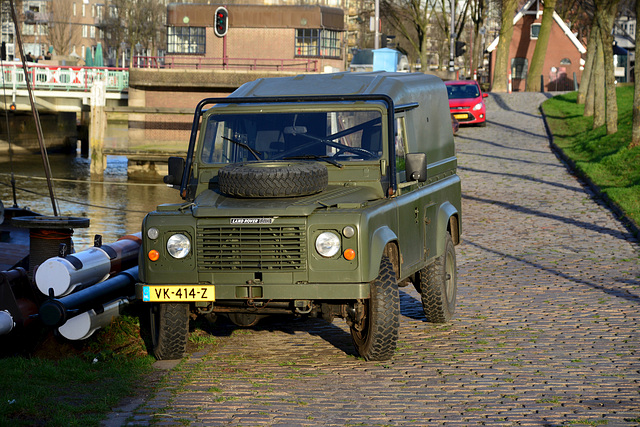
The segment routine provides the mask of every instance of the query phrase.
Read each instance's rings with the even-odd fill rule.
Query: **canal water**
[[[168,187],[162,181],[162,177],[150,180],[130,180],[127,176],[127,158],[119,156],[109,156],[103,182],[90,179],[90,160],[79,155],[50,155],[49,160],[59,216],[83,217],[91,219],[89,228],[74,230],[73,239],[76,252],[93,246],[94,235],[99,234],[103,235],[103,243],[110,243],[127,234],[140,232],[143,217],[160,203],[182,203],[177,190]],[[15,153],[11,162],[7,151],[0,153],[0,199],[6,208],[14,205],[11,186],[11,171],[15,176],[17,205],[45,215],[54,215],[41,156],[37,154]]]

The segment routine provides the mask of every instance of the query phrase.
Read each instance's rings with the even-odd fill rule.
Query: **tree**
[[[150,50],[154,50],[163,32],[163,19],[165,8],[162,3],[156,0],[138,0],[128,4],[129,8],[127,16],[128,20],[127,24],[128,32],[128,41],[131,46],[137,45],[138,43],[146,49]]]
[[[633,110],[632,139],[629,148],[632,148],[640,146],[640,78],[640,69],[636,60],[636,65],[634,71],[634,93]],[[635,45],[640,47],[640,32],[636,28],[635,41]],[[636,17],[640,16],[640,1],[637,0],[635,9]]]
[[[482,62],[483,54],[482,47],[480,41],[480,30],[484,25],[487,15],[487,0],[472,0],[470,3],[470,16],[473,23],[473,33],[472,40],[470,40],[471,50],[470,72],[473,76],[473,71],[483,66]]]
[[[381,10],[383,15],[388,21],[392,28],[399,32],[410,44],[418,57],[419,57],[423,72],[427,71],[429,51],[429,32],[433,13],[436,0],[383,0]]]
[[[605,113],[607,134],[612,134],[617,132],[617,127],[618,113],[613,58],[613,39],[612,30],[613,24],[617,11],[617,7],[619,0],[596,0],[596,17],[600,30],[600,35],[602,42],[604,68],[605,100]]]
[[[77,44],[80,39],[80,26],[71,22],[73,18],[73,4],[74,0],[57,0],[49,3],[50,11],[50,19],[48,23],[48,30],[47,41],[53,47],[54,51],[57,55],[69,55],[73,46]]]
[[[597,46],[596,41],[597,31],[591,31],[588,39],[587,48],[587,56],[585,60],[585,64],[578,92],[577,99],[577,104],[584,104],[586,100],[587,94],[590,84],[590,80],[592,76],[592,73],[595,55],[596,47]]]
[[[540,30],[532,58],[526,82],[526,91],[541,91],[540,82],[540,76],[543,70],[547,47],[553,23],[553,15],[555,10],[556,0],[545,0]]]
[[[509,67],[509,49],[513,32],[513,21],[518,0],[502,0],[501,25],[499,32],[499,39],[496,51],[496,55],[493,80],[492,87],[492,91],[497,92],[507,92],[507,74]]]
[[[605,100],[604,77],[603,73],[599,70],[604,70],[604,58],[602,42],[602,38],[600,34],[601,29],[598,25],[597,43],[595,63],[592,73],[593,78],[590,80],[590,84],[593,85],[593,130],[605,124]],[[595,23],[599,20],[594,19]]]
[[[119,64],[121,49],[126,40],[127,34],[127,19],[129,0],[111,0],[106,7],[101,25],[104,32],[105,49],[116,51],[116,66],[125,66],[125,64]]]
[[[452,12],[458,11],[456,18],[454,15],[454,28],[451,29],[451,0],[439,0],[440,6],[439,13],[435,14],[437,24],[445,35],[444,44],[448,49],[443,50],[449,52],[449,58],[454,57],[455,59],[455,42],[459,41],[460,37],[463,32],[466,21],[470,0],[465,0],[461,7],[456,7],[456,9]],[[454,40],[453,53],[451,50],[451,30],[455,34]],[[460,6],[460,2],[456,1],[456,5]],[[443,58],[445,55],[441,55]]]

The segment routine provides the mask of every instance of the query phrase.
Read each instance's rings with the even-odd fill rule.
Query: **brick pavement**
[[[426,324],[417,292],[411,287],[401,288],[402,317],[398,352],[391,362],[365,362],[354,357],[347,325],[339,319],[332,324],[317,320],[288,322],[266,321],[256,329],[244,330],[225,327],[218,331],[218,345],[201,348],[166,374],[162,388],[153,396],[146,396],[134,410],[129,404],[127,425],[340,426],[547,426],[574,425],[640,426],[640,363],[637,355],[640,342],[640,268],[638,244],[606,208],[599,203],[551,152],[538,108],[544,94],[516,93],[490,96],[487,101],[489,122],[486,128],[461,128],[457,140],[459,171],[463,181],[463,244],[457,247],[459,278],[457,317],[447,325]]]

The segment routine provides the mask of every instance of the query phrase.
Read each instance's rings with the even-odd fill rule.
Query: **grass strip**
[[[572,92],[556,96],[544,102],[542,107],[555,144],[569,160],[576,172],[591,181],[599,190],[605,199],[612,203],[632,221],[636,230],[640,221],[640,147],[628,149],[631,141],[633,102],[633,85],[620,85],[617,89],[618,119],[618,132],[607,136],[605,125],[593,130],[593,117],[583,117],[584,105],[576,104],[577,92]]]

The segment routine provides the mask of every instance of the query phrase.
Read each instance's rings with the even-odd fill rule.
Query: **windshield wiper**
[[[343,165],[336,161],[326,156],[322,156],[310,154],[306,154],[308,155],[293,156],[289,156],[282,159],[284,160],[295,159],[309,159],[322,160],[335,166],[343,169]]]
[[[239,141],[223,136],[221,136],[222,138],[238,145],[248,150],[256,159],[260,161],[263,159],[258,156],[262,155],[262,153],[258,151],[255,150],[248,145]]]

